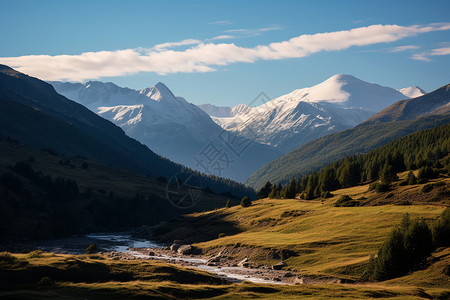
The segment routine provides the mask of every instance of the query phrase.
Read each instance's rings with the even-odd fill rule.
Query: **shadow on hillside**
[[[233,235],[241,232],[242,231],[236,223],[225,220],[229,213],[217,212],[213,212],[205,215],[195,216],[186,215],[188,216],[181,216],[174,220],[164,224],[156,228],[153,233],[156,239],[161,241],[170,243],[176,240],[181,240],[185,243],[194,243],[203,242],[215,239],[219,237],[219,235]]]

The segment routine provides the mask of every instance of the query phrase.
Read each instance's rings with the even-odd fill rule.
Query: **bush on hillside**
[[[346,195],[343,195],[339,197],[339,199],[335,202],[334,206],[337,207],[352,207],[359,206],[359,202],[355,200],[353,200],[350,196]]]
[[[384,182],[376,182],[369,185],[369,191],[375,190],[376,192],[380,193],[389,191],[390,185]]]
[[[97,252],[98,250],[97,246],[95,245],[97,244],[90,244],[85,251],[86,254],[92,254]]]
[[[438,177],[439,173],[435,171],[435,170],[428,166],[423,166],[425,167],[420,168],[418,174],[418,178],[419,180],[423,180],[434,179]]]
[[[244,196],[241,200],[240,205],[245,208],[246,207],[252,206],[250,205],[252,204],[250,198],[248,196]]]

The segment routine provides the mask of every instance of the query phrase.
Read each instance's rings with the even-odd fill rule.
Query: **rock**
[[[273,281],[281,281],[281,278],[277,277],[273,278]]]
[[[220,261],[220,257],[216,256],[211,258],[206,262],[209,263],[215,263]]]
[[[183,245],[179,247],[177,251],[180,254],[184,255],[191,254],[194,250],[195,248],[193,246],[189,245]]]
[[[304,280],[303,277],[297,277],[296,279],[295,277],[294,284],[304,284]]]
[[[178,244],[173,244],[170,246],[170,250],[173,251],[177,251],[180,247],[182,245]]]
[[[249,262],[248,258],[244,258],[244,259],[240,261],[237,265],[237,266],[242,267],[247,267],[249,266]]]
[[[280,262],[272,266],[272,269],[275,270],[280,270],[284,267],[288,265],[283,261],[280,261]]]
[[[292,273],[288,272],[284,274],[283,277],[286,278],[294,276]]]

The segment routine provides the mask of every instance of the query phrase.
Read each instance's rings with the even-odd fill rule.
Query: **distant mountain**
[[[420,87],[414,86],[413,87],[409,87],[400,89],[398,91],[403,94],[407,97],[409,98],[413,98],[421,96],[427,93],[422,89]]]
[[[111,83],[104,83],[92,81],[82,84],[50,82],[59,93],[90,108],[101,116],[111,121],[122,128],[128,135],[143,143],[155,152],[172,160],[203,172],[229,178],[243,182],[247,179],[250,174],[268,162],[279,157],[280,153],[269,146],[260,144],[249,138],[225,131],[219,126],[202,110],[195,105],[188,102],[183,97],[177,97],[161,82],[152,87],[138,91],[119,87]],[[213,158],[204,155],[212,153],[208,151],[216,152]]]
[[[210,114],[216,122],[221,125],[224,129],[240,133],[248,137],[257,136],[256,141],[272,146],[284,153],[288,152],[306,143],[319,137],[353,127],[368,119],[380,110],[399,100],[404,99],[405,95],[396,90],[391,88],[365,82],[350,75],[336,75],[321,83],[309,88],[299,89],[256,107],[235,107],[231,108],[202,105],[200,107]]]
[[[237,196],[253,193],[250,189],[230,180],[203,176],[178,164],[172,162],[156,154],[137,141],[127,136],[121,128],[95,114],[85,107],[58,94],[52,86],[36,78],[31,77],[16,71],[4,65],[0,65],[0,135],[8,136],[37,149],[48,148],[68,156],[80,155],[90,160],[112,166],[148,175],[152,177],[164,176],[168,178],[182,171],[191,173],[216,192],[234,192]]]
[[[268,181],[274,183],[281,182],[310,173],[321,168],[334,161],[344,158],[345,156],[363,153],[385,144],[395,139],[416,131],[435,127],[450,122],[450,85],[446,85],[432,92],[417,98],[399,101],[360,125],[354,128],[331,134],[310,142],[296,149],[276,160],[266,165],[250,176],[247,183],[254,188],[260,188]]]
[[[251,110],[250,106],[244,104],[240,104],[233,107],[221,106],[217,106],[210,104],[199,104],[201,105],[196,105],[212,117],[221,118],[231,117],[235,116],[239,114],[243,114],[247,113]]]
[[[430,93],[412,99],[408,99],[394,103],[394,104],[381,111],[360,125],[362,125],[389,122],[391,121],[408,120],[429,114],[441,114],[450,112],[450,83]]]

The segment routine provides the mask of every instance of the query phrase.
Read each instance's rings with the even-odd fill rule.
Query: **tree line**
[[[446,247],[450,246],[450,208],[446,208],[438,220],[434,221],[430,226],[423,220],[411,220],[409,215],[406,214],[398,227],[392,230],[389,236],[379,249],[377,255],[371,257],[366,271],[363,277],[370,280],[385,280],[401,276],[409,272],[413,272],[425,263],[426,258],[438,247]]]
[[[437,177],[438,173],[435,169],[444,167],[447,172],[450,168],[450,160],[446,159],[443,166],[439,160],[448,155],[450,148],[450,125],[446,124],[430,129],[417,132],[396,140],[364,154],[348,156],[325,167],[321,170],[299,178],[292,178],[288,183],[284,185],[267,182],[258,193],[258,198],[293,198],[300,193],[302,198],[307,200],[322,197],[326,198],[331,196],[331,192],[337,189],[351,187],[369,181],[381,181],[370,187],[379,191],[386,190],[391,182],[397,180],[397,172],[419,169],[419,177],[414,179],[421,181]],[[410,173],[407,181],[402,184],[415,184]]]

